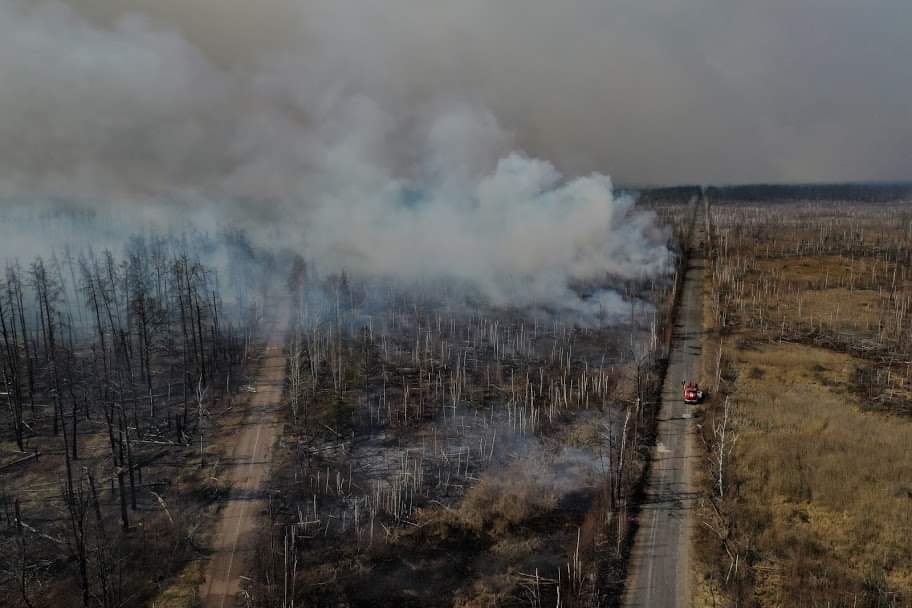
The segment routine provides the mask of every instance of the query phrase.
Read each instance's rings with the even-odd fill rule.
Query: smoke
[[[301,159],[295,134],[317,104],[330,111],[335,101],[363,94],[394,116],[395,141],[387,141],[386,161],[409,164],[412,144],[401,121],[432,99],[468,98],[489,109],[531,155],[555,160],[562,170],[575,173],[608,168],[621,183],[648,183],[907,179],[910,172],[909,63],[900,59],[912,54],[906,2],[877,0],[862,9],[848,0],[775,0],[762,6],[748,0],[697,0],[693,2],[577,0],[569,5],[541,0],[466,0],[456,3],[430,3],[417,0],[264,0],[254,3],[241,0],[64,0],[78,18],[39,0],[2,0],[3,101],[25,97],[26,112],[3,113],[4,132],[33,133],[32,148],[42,148],[38,127],[77,142],[61,125],[80,132],[79,149],[114,162],[108,175],[95,162],[96,175],[155,187],[154,173],[169,177],[176,186],[211,187],[226,170],[247,167],[247,178],[287,177]],[[258,154],[272,150],[275,154],[254,171]],[[104,129],[106,135],[83,139],[92,126]],[[41,106],[67,107],[68,112],[43,112]],[[262,196],[262,184],[249,183],[249,190]],[[36,170],[47,165],[47,156],[37,156]],[[232,145],[243,132],[246,145]],[[12,80],[10,66],[20,66]]]
[[[419,283],[442,278],[462,285],[494,305],[564,310],[590,317],[618,314],[627,309],[620,295],[605,289],[581,298],[577,286],[654,276],[668,269],[667,234],[655,227],[654,216],[635,209],[631,198],[615,196],[610,178],[598,173],[567,179],[554,165],[516,151],[527,136],[506,128],[484,102],[486,77],[466,88],[470,73],[451,79],[436,74],[447,54],[434,53],[425,63],[416,59],[426,44],[447,45],[449,35],[435,41],[439,25],[427,8],[409,12],[395,4],[384,9],[369,3],[314,4],[303,10],[276,0],[248,9],[248,3],[139,3],[136,12],[123,13],[107,2],[71,2],[79,11],[61,3],[0,0],[0,177],[0,195],[10,202],[52,197],[114,215],[139,215],[142,223],[171,228],[190,218],[205,229],[240,224],[259,242],[303,253],[317,270]],[[464,26],[478,16],[469,8],[448,15]],[[404,26],[411,33],[402,41],[394,36]],[[398,23],[398,17],[415,19],[411,25]],[[457,43],[454,53],[469,51]]]
[[[631,197],[614,197],[609,177],[597,174],[564,182],[552,164],[513,154],[501,159],[491,174],[457,185],[450,178],[433,190],[412,193],[413,200],[403,204],[410,191],[381,182],[379,195],[356,191],[318,206],[310,217],[314,229],[307,241],[308,256],[334,271],[344,270],[370,276],[390,276],[415,282],[445,277],[474,286],[495,306],[542,306],[589,315],[613,314],[626,309],[617,293],[603,292],[584,302],[572,288],[574,284],[656,276],[666,269],[670,258],[663,231],[656,229],[652,215],[634,211]]]

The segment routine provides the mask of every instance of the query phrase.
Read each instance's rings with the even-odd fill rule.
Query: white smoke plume
[[[447,277],[475,286],[496,306],[544,306],[590,314],[613,314],[627,309],[618,295],[606,291],[584,302],[571,288],[574,284],[603,281],[606,277],[632,279],[655,276],[665,270],[670,260],[663,231],[656,229],[652,215],[634,211],[631,197],[614,197],[610,179],[597,174],[564,182],[551,164],[513,154],[501,159],[491,174],[458,186],[452,184],[416,194],[411,204],[402,204],[408,193],[390,182],[379,182],[375,196],[363,191],[319,205],[312,214],[313,230],[306,243],[309,256],[333,270],[417,280]]]
[[[174,228],[190,216],[207,228],[230,223],[246,227],[259,242],[302,252],[318,271],[419,282],[444,278],[469,287],[495,306],[545,307],[592,315],[627,310],[619,294],[606,290],[584,299],[572,288],[581,283],[655,276],[668,268],[667,234],[657,228],[651,215],[634,209],[632,198],[615,196],[609,177],[597,173],[567,179],[551,164],[515,151],[516,139],[470,91],[458,93],[451,87],[421,92],[416,80],[385,82],[385,63],[396,60],[380,42],[360,42],[364,26],[341,11],[319,21],[332,26],[332,37],[305,28],[306,41],[271,45],[255,41],[256,51],[238,57],[231,45],[218,50],[200,33],[201,47],[153,10],[119,15],[105,4],[95,20],[75,11],[62,3],[0,0],[0,171],[0,194],[9,206],[49,197],[121,215],[135,214],[145,224]],[[347,43],[378,52],[376,56],[339,52]]]

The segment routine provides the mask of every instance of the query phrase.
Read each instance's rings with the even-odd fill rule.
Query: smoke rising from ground
[[[659,275],[668,268],[670,254],[664,245],[666,234],[655,227],[653,215],[634,211],[630,197],[615,198],[609,178],[597,174],[564,182],[551,164],[513,154],[501,159],[493,173],[465,184],[444,183],[429,191],[413,193],[414,200],[404,204],[410,193],[381,182],[376,186],[387,190],[378,196],[367,191],[319,205],[310,218],[314,225],[306,246],[308,257],[332,272],[345,270],[369,276],[386,276],[418,282],[443,277],[470,285],[495,306],[545,306],[556,310],[566,309],[589,316],[614,315],[627,309],[619,295],[605,290],[584,301],[572,290],[573,285],[612,279],[636,279]]]
[[[101,2],[73,2],[81,11],[60,3],[0,0],[0,135],[0,193],[8,202],[55,196],[71,204],[141,216],[142,224],[172,229],[190,216],[205,229],[237,224],[252,232],[258,242],[302,252],[316,270],[412,282],[445,279],[460,283],[495,306],[543,307],[590,316],[616,315],[628,310],[619,293],[597,290],[584,300],[573,288],[578,285],[655,276],[668,268],[667,235],[655,228],[652,216],[634,210],[632,200],[614,195],[610,179],[599,173],[567,179],[551,164],[516,152],[518,139],[482,102],[484,89],[436,82],[436,66],[420,64],[420,41],[392,38],[393,14],[429,19],[426,8],[413,13],[352,3],[317,4],[304,10],[276,0],[249,10],[243,3],[183,5],[141,3],[127,14]],[[436,29],[412,25],[430,36]]]

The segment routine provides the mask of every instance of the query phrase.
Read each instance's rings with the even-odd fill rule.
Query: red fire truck
[[[697,404],[701,402],[703,398],[703,392],[695,381],[684,381],[682,384],[682,392],[683,402],[686,404]]]

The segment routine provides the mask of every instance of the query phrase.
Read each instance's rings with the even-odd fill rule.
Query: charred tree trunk
[[[2,300],[0,298],[0,328],[4,342],[5,364],[1,369],[3,382],[6,389],[8,405],[10,410],[15,438],[19,450],[24,450],[21,384],[19,378],[19,355],[14,333],[9,330],[7,319],[7,313],[4,308]]]

